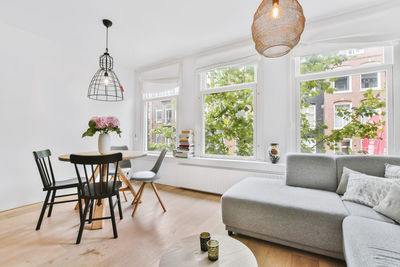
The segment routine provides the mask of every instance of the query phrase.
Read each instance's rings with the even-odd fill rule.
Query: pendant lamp
[[[108,52],[108,29],[112,26],[112,22],[104,18],[103,23],[106,28],[106,49],[104,54],[100,56],[99,61],[99,65],[100,69],[96,72],[91,81],[89,86],[88,93],[88,98],[95,100],[112,102],[121,101],[123,100],[123,94],[124,90],[117,76],[113,70],[113,59]]]
[[[252,28],[252,35],[257,52],[262,55],[269,58],[279,57],[287,54],[297,45],[303,32],[305,24],[305,19],[302,7],[297,0],[263,0],[261,4],[255,13]]]

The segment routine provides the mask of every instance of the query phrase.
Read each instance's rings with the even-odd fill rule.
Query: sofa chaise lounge
[[[333,156],[309,154],[289,154],[287,158],[286,177],[285,181],[262,178],[249,177],[235,185],[222,195],[222,219],[230,235],[233,232],[332,257],[346,260],[348,266],[400,266],[400,226],[391,219],[380,214],[366,206],[342,200],[336,192],[344,167],[370,175],[384,177],[385,163],[400,165],[400,157],[378,156]]]

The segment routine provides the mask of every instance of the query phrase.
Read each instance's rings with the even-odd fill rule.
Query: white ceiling
[[[51,0],[1,0],[0,11],[0,21],[5,23],[36,34],[53,41],[65,44],[69,47],[90,53],[101,54],[104,49],[104,28],[101,23],[101,19],[106,18],[110,19],[115,23],[110,30],[110,52],[117,62],[131,68],[135,68],[172,58],[177,58],[212,47],[250,38],[252,18],[261,0],[142,0],[71,0],[67,1]],[[384,2],[383,0],[299,0],[303,7],[305,15],[308,21],[312,21]]]

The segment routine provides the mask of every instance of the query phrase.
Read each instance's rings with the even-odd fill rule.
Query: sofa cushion
[[[351,156],[340,156],[336,157],[337,177],[338,181],[340,181],[343,169],[343,166],[359,172],[369,175],[383,177],[385,173],[385,164],[387,163],[396,165],[400,165],[400,157],[386,156],[367,156],[369,155],[362,156],[355,155]]]
[[[293,186],[325,190],[335,192],[338,185],[338,181],[336,175],[336,167],[335,158],[327,155],[307,154],[290,154],[287,156],[286,185]]]
[[[342,221],[348,213],[339,196],[335,193],[321,190],[317,190],[298,187],[287,186],[283,181],[264,178],[248,178],[231,187],[222,197],[222,211],[223,221],[225,225],[240,229],[273,237],[283,240],[335,252],[342,252],[342,236],[341,229]]]
[[[349,213],[350,215],[368,218],[376,220],[390,223],[394,223],[395,222],[391,219],[377,212],[371,208],[361,204],[359,204],[352,202],[347,201],[343,201],[344,205]]]
[[[346,262],[348,267],[370,266],[382,266],[389,267],[400,266],[400,244],[399,240],[400,232],[400,226],[375,220],[354,216],[348,216],[343,223],[343,233],[344,251]]]

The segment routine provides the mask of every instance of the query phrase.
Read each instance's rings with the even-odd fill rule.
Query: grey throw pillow
[[[381,177],[369,176],[364,174],[360,174],[350,173],[348,183],[347,189],[342,199],[343,200],[351,201],[357,203],[365,205],[371,207],[377,206],[380,202],[380,201],[384,199],[388,193],[392,184],[394,183],[392,179],[386,179]]]
[[[396,165],[392,165],[387,163],[385,165],[385,173],[384,177],[392,179],[399,179],[400,177],[400,166]]]
[[[400,223],[400,185],[397,184],[393,184],[390,189],[386,197],[376,206],[373,209],[378,212],[392,219],[398,223]]]
[[[338,186],[336,192],[338,194],[343,195],[346,191],[347,186],[350,173],[361,174],[363,174],[362,173],[352,170],[346,167],[343,167],[343,170],[339,185]]]

